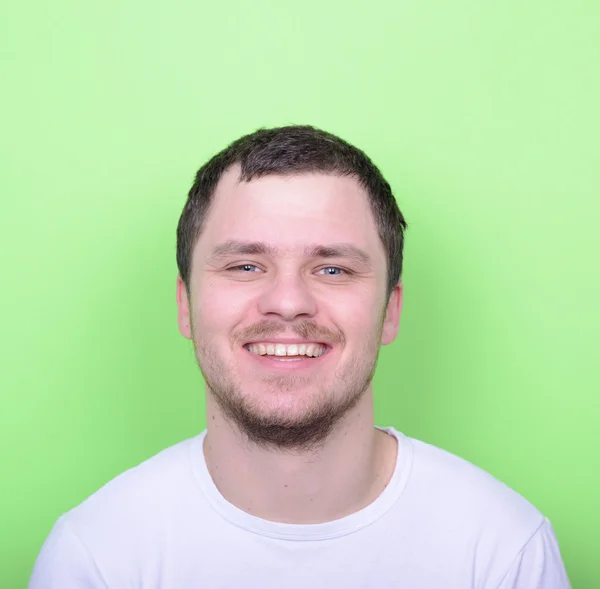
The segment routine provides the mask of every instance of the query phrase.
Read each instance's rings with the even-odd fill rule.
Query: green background
[[[175,227],[196,168],[228,142],[260,126],[308,122],[338,134],[366,150],[390,180],[409,223],[405,256],[405,307],[398,342],[383,350],[375,385],[377,421],[447,449],[484,468],[531,500],[553,522],[573,585],[580,589],[600,588],[600,508],[599,313],[600,5],[595,1],[378,0],[356,5],[340,0],[202,2],[198,0],[4,3],[2,16],[2,113],[0,413],[0,588],[25,587],[38,550],[56,518],[125,469],[204,428],[202,381],[190,345],[177,332],[175,301]]]

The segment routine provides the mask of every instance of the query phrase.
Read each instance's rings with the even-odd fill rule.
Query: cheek
[[[363,346],[374,334],[378,334],[382,323],[384,301],[375,296],[373,292],[365,292],[358,296],[352,296],[342,295],[338,297],[331,297],[327,303],[328,313],[334,323],[344,332],[348,345]]]
[[[198,288],[194,302],[194,322],[197,327],[202,329],[204,333],[216,334],[216,332],[229,330],[247,316],[253,299],[235,287],[235,285],[224,288],[217,282],[211,282],[207,281],[202,287]]]

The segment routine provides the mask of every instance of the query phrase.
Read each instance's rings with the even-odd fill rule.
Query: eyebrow
[[[316,245],[305,247],[305,253],[308,257],[319,258],[347,258],[352,259],[366,266],[372,266],[371,257],[363,250],[351,244],[339,243],[341,244],[321,245]]]
[[[366,266],[371,266],[372,262],[371,257],[363,250],[355,245],[344,243],[326,245],[309,245],[305,247],[304,252],[307,257],[316,258],[350,258]],[[209,257],[218,259],[238,255],[269,255],[273,256],[277,254],[278,249],[263,242],[247,242],[231,240],[216,245]]]
[[[258,255],[263,254],[272,255],[276,254],[276,249],[262,242],[245,242],[230,240],[217,245],[213,250],[210,257],[218,258],[222,258],[235,255]]]

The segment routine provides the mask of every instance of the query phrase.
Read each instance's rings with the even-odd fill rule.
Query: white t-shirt
[[[113,479],[81,504],[59,518],[40,552],[28,587],[32,589],[369,589],[376,587],[395,589],[568,589],[570,585],[562,563],[557,542],[549,521],[522,497],[479,468],[443,450],[408,437],[392,428],[379,428],[398,438],[398,459],[392,478],[380,497],[361,511],[334,521],[311,525],[283,524],[257,518],[232,505],[220,494],[207,469],[202,448],[206,432],[175,445]]]

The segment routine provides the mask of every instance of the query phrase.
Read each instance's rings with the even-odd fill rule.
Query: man
[[[295,126],[258,131],[235,142],[200,168],[181,217],[177,234],[177,297],[179,330],[192,341],[206,385],[207,429],[122,474],[57,521],[40,554],[30,582],[30,588],[254,589],[289,588],[509,589],[520,588],[568,589],[569,585],[551,525],[530,503],[475,466],[391,428],[374,426],[372,379],[380,346],[395,340],[402,304],[401,269],[405,221],[383,176],[363,152],[334,136],[311,127]]]

